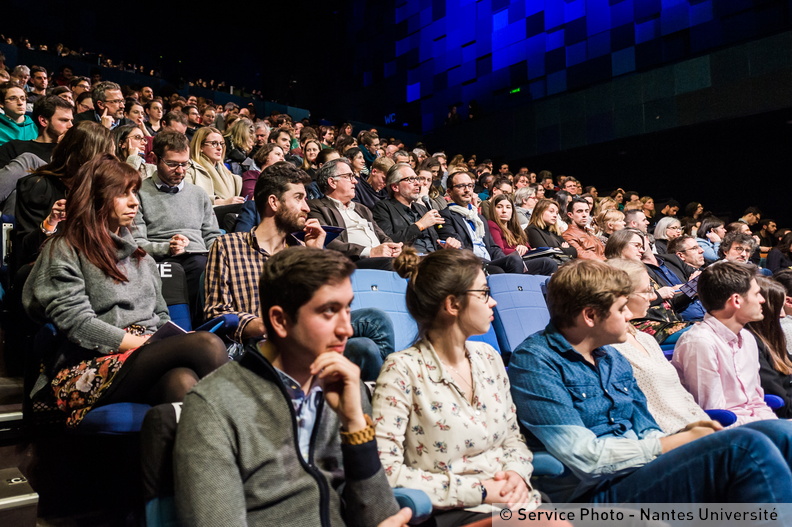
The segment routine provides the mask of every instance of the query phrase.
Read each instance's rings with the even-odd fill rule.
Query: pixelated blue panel
[[[560,93],[566,91],[567,87],[567,79],[565,69],[557,72],[549,74],[547,77],[547,90],[549,95]]]
[[[687,4],[679,4],[663,10],[661,17],[661,35],[668,35],[689,27],[690,23],[689,10]]]
[[[564,46],[564,37],[565,33],[563,29],[560,29],[547,34],[546,41],[546,47],[547,51],[555,50]]]
[[[656,19],[635,25],[635,43],[647,42],[658,38],[660,34],[660,21]]]
[[[396,73],[396,65],[395,61],[389,61],[384,63],[383,68],[383,77],[388,78],[392,76]]]
[[[529,91],[531,98],[535,100],[544,98],[547,95],[545,81],[544,79],[538,81],[530,83],[529,86]]]
[[[564,4],[564,18],[565,22],[569,22],[573,20],[577,19],[586,15],[586,4],[585,0],[565,0]]]
[[[492,55],[492,69],[495,71],[512,65],[524,59],[524,43],[519,43],[497,50],[493,50]]]
[[[529,16],[538,13],[543,12],[545,7],[543,1],[535,0],[522,0],[524,4],[525,16]]]
[[[612,26],[618,26],[635,21],[633,0],[624,0],[624,1],[614,5],[611,8],[611,22]]]
[[[505,28],[508,24],[508,8],[493,15],[492,20],[492,29],[494,33]]]
[[[548,0],[545,4],[545,8],[544,12],[545,18],[545,29],[548,30],[554,29],[564,24],[564,1],[558,1]]]
[[[527,17],[526,17],[525,21],[526,31],[526,36],[530,37],[544,33],[544,12],[540,12]]]
[[[610,31],[606,31],[595,35],[594,35],[588,39],[588,54],[589,58],[593,58],[611,53],[611,38]]]
[[[659,16],[663,8],[661,0],[634,0],[634,20],[637,22],[643,22],[649,19],[654,18]]]
[[[407,85],[406,93],[406,102],[411,102],[416,100],[420,98],[420,83],[411,84]]]
[[[587,37],[586,18],[582,17],[566,23],[564,28],[565,38],[565,44],[569,45],[584,41]]]
[[[525,38],[525,24],[521,22],[517,23],[511,24],[492,34],[492,51],[509,46],[519,41],[523,41]]]
[[[610,32],[611,38],[611,49],[615,51],[621,49],[635,45],[635,33],[633,24],[626,24],[621,26],[613,28]]]
[[[589,35],[594,35],[611,28],[610,12],[611,12],[608,0],[586,0],[586,10],[587,30]]]
[[[635,71],[635,47],[630,47],[615,52],[611,55],[612,61],[612,74],[616,76]]]
[[[514,23],[519,21],[523,21],[525,17],[525,1],[517,1],[511,3],[508,10],[509,12],[509,24]]]
[[[712,0],[707,0],[697,4],[690,6],[690,21],[691,25],[696,25],[711,21],[713,18],[713,11]]]
[[[584,41],[573,45],[567,46],[566,51],[566,64],[569,66],[581,63],[587,60],[587,43]]]

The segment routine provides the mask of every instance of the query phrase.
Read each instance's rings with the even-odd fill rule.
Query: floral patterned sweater
[[[462,508],[484,512],[492,511],[492,506],[482,503],[481,481],[492,478],[496,472],[512,470],[521,475],[531,489],[529,479],[532,472],[532,455],[520,434],[508,379],[500,355],[489,345],[479,342],[467,342],[466,346],[472,368],[473,390],[472,405],[464,396],[465,386],[459,386],[441,361],[430,343],[424,339],[409,349],[390,355],[382,367],[373,398],[373,409],[380,458],[391,486],[424,490],[436,509]],[[530,503],[536,508],[540,503],[539,492],[532,491]]]

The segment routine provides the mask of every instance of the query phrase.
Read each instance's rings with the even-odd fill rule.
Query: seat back
[[[491,292],[497,303],[493,325],[503,355],[508,355],[527,337],[537,331],[544,329],[550,319],[549,314],[543,293],[543,286],[549,277],[543,276],[508,274],[490,275],[488,282]]]
[[[395,336],[395,350],[399,351],[410,347],[417,338],[418,331],[417,324],[408,312],[405,301],[405,295],[407,282],[396,273],[390,271],[363,269],[358,269],[353,274],[351,278],[355,298],[352,304],[352,309],[369,308],[377,308],[387,313],[393,323]]]
[[[151,408],[143,420],[141,431],[141,470],[143,482],[143,494],[145,505],[146,526],[151,527],[160,527],[179,526],[174,500],[173,452],[177,425],[181,412],[181,403],[159,404]]]

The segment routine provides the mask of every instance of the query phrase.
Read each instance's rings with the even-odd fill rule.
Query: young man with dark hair
[[[627,359],[609,345],[626,341],[632,315],[626,304],[634,289],[627,273],[597,261],[576,260],[558,269],[547,286],[547,302],[551,320],[545,330],[530,336],[513,352],[508,373],[519,420],[531,448],[546,449],[572,471],[568,477],[543,479],[543,490],[555,501],[577,501],[599,503],[730,503],[788,501],[792,487],[792,442],[789,435],[790,424],[776,420],[750,424],[726,431],[714,421],[696,421],[675,434],[665,435],[652,417]]]
[[[326,235],[318,220],[308,217],[305,185],[311,182],[310,175],[286,162],[278,162],[264,169],[256,184],[254,195],[260,221],[251,231],[230,233],[217,239],[210,250],[205,275],[205,316],[209,319],[225,314],[236,314],[239,318],[239,325],[232,338],[240,344],[251,338],[258,339],[265,337],[264,322],[260,314],[259,298],[256,293],[263,266],[271,256],[288,247],[304,245],[323,249]],[[348,343],[344,354],[360,367],[365,381],[375,380],[385,356],[394,351],[394,332],[387,315],[377,310],[361,309],[353,312],[354,337]],[[296,238],[293,233],[305,232],[304,242]]]
[[[3,111],[0,115],[0,146],[12,140],[32,140],[36,138],[37,134],[36,127],[32,119],[26,115],[26,103],[28,95],[25,92],[17,83],[11,81],[0,84],[0,107]]]
[[[562,236],[568,242],[570,246],[576,248],[578,258],[605,261],[604,249],[604,245],[600,239],[587,231],[590,217],[590,205],[588,201],[580,197],[573,196],[567,207],[567,222],[569,226]]]
[[[409,510],[399,511],[378,456],[370,405],[357,367],[341,354],[352,332],[350,310],[353,294],[350,278],[355,264],[338,252],[304,247],[289,247],[270,257],[264,265],[259,286],[261,315],[268,337],[267,342],[248,346],[241,360],[222,367],[187,394],[177,434],[174,455],[176,502],[182,524],[196,527],[243,524],[274,525],[286,522],[296,525],[321,525],[400,526],[410,519]]]
[[[67,101],[57,96],[48,96],[38,100],[33,108],[32,120],[38,127],[38,136],[31,140],[12,140],[0,147],[0,168],[4,167],[14,159],[24,153],[33,153],[45,163],[50,161],[53,149],[65,132],[72,127],[73,119],[73,105]]]
[[[702,323],[692,327],[681,336],[675,347],[672,362],[679,372],[683,385],[691,392],[699,406],[705,409],[727,409],[737,414],[737,424],[777,418],[775,414],[764,401],[764,392],[761,387],[759,374],[758,351],[756,340],[744,326],[749,322],[763,320],[762,306],[764,302],[753,266],[727,260],[718,262],[708,267],[698,279],[698,295],[707,312]]]

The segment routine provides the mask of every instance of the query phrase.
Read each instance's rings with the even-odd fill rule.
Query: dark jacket
[[[411,246],[416,240],[428,235],[430,239],[426,245],[437,248],[436,242],[438,238],[437,232],[431,228],[421,231],[412,216],[406,211],[404,206],[395,199],[391,198],[378,202],[372,211],[377,225],[396,242],[402,242]],[[413,207],[418,215],[418,219],[428,212],[425,206],[414,202]]]
[[[74,118],[74,122],[75,124],[79,122],[84,121],[101,122],[101,120],[97,118],[96,110],[92,109],[84,112],[78,113]]]
[[[441,240],[453,237],[460,241],[465,249],[473,250],[473,240],[468,229],[467,220],[461,215],[452,212],[453,207],[459,206],[452,204],[447,208],[438,212],[445,219],[445,223],[436,226],[437,231]],[[483,243],[492,260],[497,260],[506,256],[502,249],[497,245],[492,236],[486,218],[479,214],[479,219],[484,223],[484,232]]]
[[[324,197],[316,200],[309,200],[310,211],[309,218],[317,218],[321,224],[346,228],[345,222],[340,212],[329,198]],[[354,260],[360,259],[360,255],[366,247],[353,243],[349,243],[346,229],[335,239],[327,244],[325,248],[336,250],[343,253]],[[378,226],[374,220],[372,213],[368,208],[356,202],[354,210],[363,218],[372,224],[375,234],[381,243],[392,242],[391,238]]]
[[[577,250],[573,247],[562,247],[562,243],[566,243],[562,237],[545,229],[541,229],[535,225],[529,225],[526,229],[526,233],[528,236],[529,245],[535,249],[542,247],[553,247],[558,248],[565,254],[573,258],[577,258]]]
[[[779,418],[788,419],[792,417],[792,375],[786,375],[774,369],[770,352],[767,347],[759,337],[754,334],[754,337],[757,341],[760,371],[759,372],[761,385],[766,394],[775,395],[781,397],[784,401],[784,405],[774,411]]]
[[[373,210],[376,204],[382,200],[387,200],[389,197],[385,188],[381,189],[379,192],[374,190],[365,178],[361,177],[358,180],[355,190],[355,196],[353,199],[356,203],[360,203]]]

